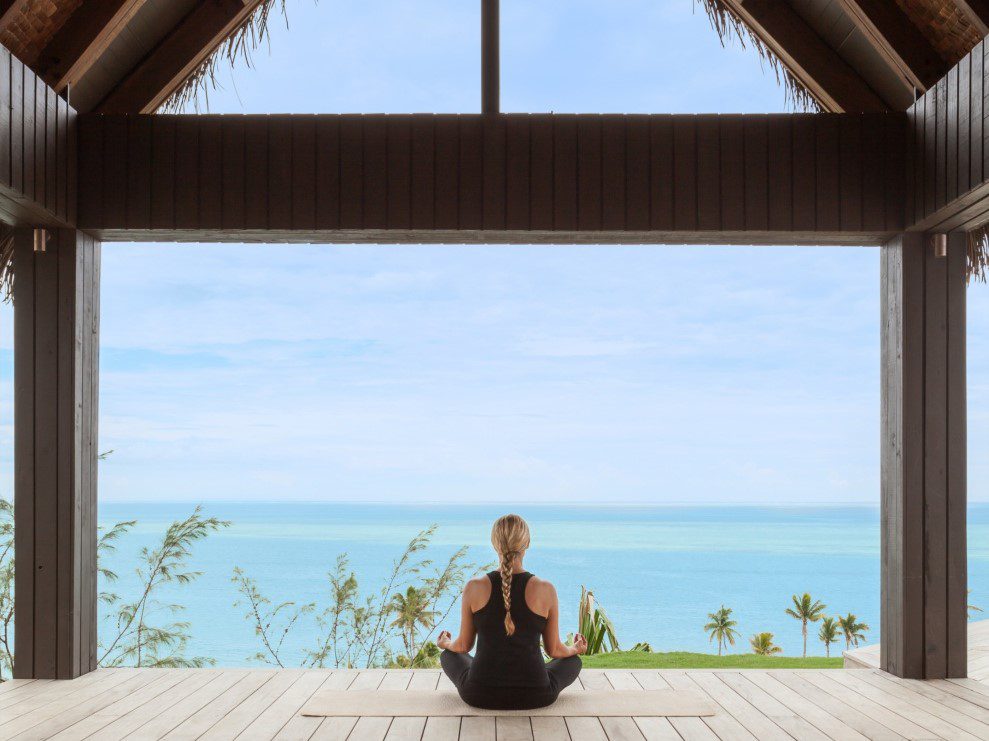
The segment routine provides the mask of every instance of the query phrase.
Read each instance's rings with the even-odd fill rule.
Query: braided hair
[[[519,515],[510,514],[499,518],[493,525],[491,536],[491,542],[499,558],[499,568],[501,576],[502,594],[506,613],[505,618],[505,624],[506,634],[510,636],[515,633],[515,626],[511,616],[511,588],[514,562],[529,547],[530,537],[528,525]]]

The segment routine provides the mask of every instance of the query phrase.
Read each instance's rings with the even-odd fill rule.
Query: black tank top
[[[502,581],[500,573],[496,571],[487,575],[491,583],[491,597],[485,606],[473,614],[474,623],[477,634],[477,647],[468,678],[472,682],[479,685],[498,687],[545,687],[550,684],[540,645],[540,640],[548,620],[529,609],[525,599],[526,587],[533,574],[526,572],[513,575],[511,585],[511,615],[516,628],[512,637],[506,634],[504,622],[506,613],[502,593]]]

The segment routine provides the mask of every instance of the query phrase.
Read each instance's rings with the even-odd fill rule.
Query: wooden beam
[[[810,27],[790,5],[779,0],[725,0],[730,9],[758,35],[793,74],[829,112],[879,112],[889,110],[890,106],[861,78],[855,70]]]
[[[34,68],[55,90],[60,92],[68,85],[77,83],[102,55],[127,24],[146,2],[146,0],[90,0],[78,8],[44,48],[35,63]]]
[[[80,226],[106,241],[144,239],[314,241],[480,241],[735,242],[879,244],[903,229],[903,165],[905,118],[902,114],[628,115],[477,114],[473,115],[297,115],[293,116],[99,115],[80,116]]]
[[[482,0],[482,112],[486,114],[496,114],[500,112],[500,23],[499,0]]]
[[[841,4],[853,21],[875,48],[886,60],[888,64],[900,74],[907,86],[924,92],[936,83],[947,71],[947,66],[935,48],[897,5],[886,0],[840,0]]]
[[[981,36],[986,36],[989,31],[989,0],[955,0],[955,3],[970,22],[978,31]]]
[[[71,679],[95,669],[97,644],[96,509],[99,283],[99,244],[85,234],[69,229],[56,229],[44,252],[34,251],[33,229],[19,228],[14,231],[14,266],[17,277],[14,290],[15,496],[15,555],[17,563],[15,597],[16,640],[14,677],[22,678]]]
[[[235,30],[253,13],[261,0],[205,0],[196,5],[192,11],[132,70],[104,98],[95,108],[96,113],[151,113],[158,109],[218,47]]]

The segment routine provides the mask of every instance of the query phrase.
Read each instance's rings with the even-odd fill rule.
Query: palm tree
[[[847,616],[837,618],[838,625],[845,638],[846,644],[846,650],[849,650],[853,645],[857,647],[860,641],[865,639],[864,633],[870,629],[868,625],[857,621],[857,617],[850,612]]]
[[[755,654],[765,656],[781,653],[782,649],[773,643],[774,634],[770,632],[764,632],[753,635],[750,639],[750,644]]]
[[[423,590],[410,586],[404,595],[400,592],[394,595],[391,602],[391,611],[397,616],[391,625],[401,631],[407,655],[411,662],[417,656],[416,637],[419,626],[430,628],[437,614],[430,609],[428,594]]]
[[[786,614],[801,621],[802,626],[803,648],[803,657],[806,658],[807,652],[808,622],[817,622],[823,617],[826,606],[819,601],[812,599],[809,593],[805,593],[800,597],[792,595],[793,607],[785,609]]]
[[[704,626],[704,630],[708,632],[710,636],[710,641],[717,639],[718,647],[718,655],[721,657],[725,643],[735,646],[735,641],[739,634],[735,629],[738,622],[731,618],[732,608],[725,608],[723,604],[719,610],[708,615],[710,622]]]
[[[826,650],[826,656],[830,658],[830,645],[834,643],[838,642],[840,629],[838,622],[835,618],[829,617],[824,617],[821,622],[821,626],[819,632],[819,638],[824,643]]]

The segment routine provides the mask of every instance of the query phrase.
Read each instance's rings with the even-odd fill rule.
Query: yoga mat
[[[531,710],[509,711],[482,710],[468,706],[453,690],[425,691],[378,690],[357,691],[335,690],[320,690],[306,703],[301,712],[305,716],[361,716],[384,717],[473,716],[524,716],[685,717],[710,716],[715,714],[713,705],[698,693],[687,690],[593,690],[563,693],[552,706]]]

